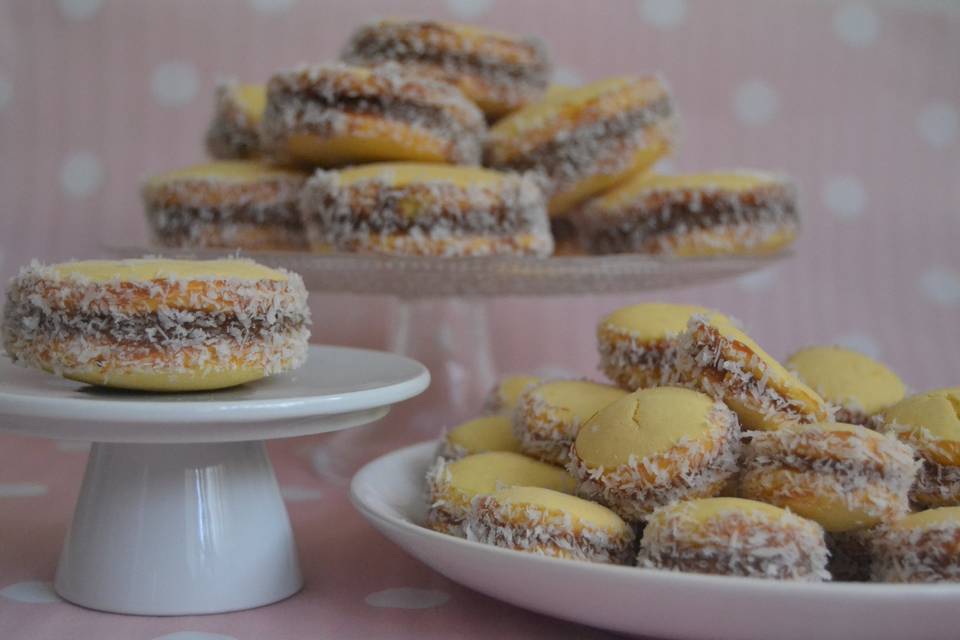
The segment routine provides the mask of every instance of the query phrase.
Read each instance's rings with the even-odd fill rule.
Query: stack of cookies
[[[960,387],[909,396],[895,373],[870,357],[841,347],[817,346],[802,348],[781,365],[727,316],[703,307],[644,303],[615,311],[600,320],[597,332],[601,369],[613,384],[582,380],[546,380],[531,376],[504,377],[485,404],[488,415],[449,429],[428,478],[431,527],[476,541],[553,556],[671,570],[777,579],[924,582],[960,579]],[[495,464],[484,464],[482,484],[467,470],[480,455],[525,459],[530,473],[508,473]],[[457,530],[435,525],[456,518]],[[455,501],[449,497],[450,487],[460,487]]]
[[[339,60],[277,72],[264,85],[224,82],[216,89],[214,114],[206,135],[206,148],[215,160],[150,178],[141,191],[154,241],[162,247],[202,247],[433,256],[548,255],[555,253],[646,253],[685,256],[774,252],[791,243],[799,230],[795,188],[780,174],[739,170],[680,176],[656,175],[650,167],[675,149],[679,137],[675,104],[663,79],[656,75],[612,77],[581,87],[547,86],[552,67],[548,50],[541,40],[462,25],[425,20],[390,19],[359,26],[345,43]]]

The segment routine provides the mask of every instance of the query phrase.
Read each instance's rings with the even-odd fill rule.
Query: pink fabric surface
[[[960,383],[956,330],[960,316],[960,123],[960,12],[946,0],[853,2],[634,0],[448,0],[317,2],[288,0],[122,1],[118,0],[0,1],[0,275],[5,279],[33,257],[47,261],[101,256],[104,243],[143,243],[145,236],[136,183],[145,175],[199,160],[215,81],[224,75],[262,82],[277,68],[335,57],[351,26],[377,15],[411,15],[455,19],[543,37],[551,46],[561,82],[590,81],[610,74],[662,71],[674,89],[685,134],[673,170],[749,167],[783,169],[798,179],[807,226],[793,257],[768,271],[710,286],[638,295],[488,301],[494,369],[501,372],[544,369],[596,376],[593,326],[602,313],[631,302],[658,299],[714,306],[740,318],[760,343],[777,356],[817,341],[849,344],[887,361],[916,390]],[[172,619],[128,618],[85,611],[61,602],[28,605],[0,595],[0,638],[153,638],[190,629],[237,638],[498,637],[585,637],[591,631],[515,609],[456,586],[409,559],[367,527],[348,505],[344,479],[360,460],[438,430],[453,417],[447,397],[433,393],[411,404],[355,441],[350,464],[333,462],[326,476],[316,474],[302,451],[325,446],[331,436],[277,443],[271,448],[281,484],[308,489],[290,507],[308,582],[303,594],[270,608],[225,616]],[[19,582],[50,581],[81,473],[84,455],[45,441],[5,437],[0,438],[0,589]],[[313,294],[315,341],[384,348],[392,331],[394,304],[389,299]],[[444,604],[417,610],[375,608],[364,602],[369,594],[389,588],[433,589],[451,596]],[[439,358],[426,361],[437,376],[452,370]]]

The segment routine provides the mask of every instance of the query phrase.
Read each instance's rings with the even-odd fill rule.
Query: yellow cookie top
[[[692,315],[712,313],[705,308],[699,306],[659,303],[646,303],[624,307],[613,312],[602,319],[599,326],[601,330],[607,328],[626,332],[641,341],[655,341],[663,339],[670,335],[676,335],[686,330],[688,321]]]
[[[902,433],[919,436],[925,431],[936,440],[960,443],[960,387],[952,387],[919,394],[908,397],[883,411],[881,415],[885,424],[892,427],[894,423]]]
[[[787,366],[796,371],[800,378],[819,392],[823,398],[832,403],[872,414],[903,399],[905,392],[905,386],[899,377],[882,364],[856,351],[834,346],[814,346],[799,351],[788,359]]]
[[[230,183],[238,183],[280,178],[305,178],[307,174],[299,171],[277,167],[254,160],[219,160],[206,163],[198,164],[154,176],[147,181],[147,185],[153,187],[171,183],[195,181],[212,181]]]
[[[386,162],[362,165],[341,170],[337,172],[340,184],[346,186],[373,180],[385,182],[392,186],[399,187],[420,183],[447,183],[466,188],[472,186],[497,186],[509,175],[502,172],[477,167],[427,163]]]
[[[266,267],[251,260],[238,259],[204,260],[131,259],[116,261],[93,260],[62,263],[50,266],[62,277],[79,277],[95,282],[106,282],[116,279],[128,282],[139,282],[166,279],[225,279],[287,281],[288,277],[287,273]]]
[[[628,392],[610,385],[586,381],[561,380],[544,383],[532,389],[528,393],[544,402],[554,410],[562,414],[565,419],[581,423],[585,422],[601,409],[626,396]]]
[[[661,524],[665,521],[679,516],[691,523],[703,524],[722,519],[732,514],[745,515],[769,522],[776,522],[786,517],[790,517],[790,513],[786,510],[763,502],[739,498],[727,497],[717,497],[684,501],[658,508],[651,517],[651,522],[657,522]]]
[[[237,105],[252,122],[259,122],[262,116],[266,106],[266,86],[258,84],[236,84],[231,87],[231,94]]]
[[[479,494],[489,494],[504,486],[520,485],[541,487],[571,493],[575,490],[575,480],[564,469],[532,459],[517,453],[497,451],[470,455],[448,465],[451,484],[454,488],[467,496],[473,496]]]
[[[684,439],[693,441],[716,438],[721,425],[710,424],[709,419],[715,403],[709,396],[692,390],[676,387],[656,387],[631,393],[596,413],[580,430],[576,442],[577,456],[590,466],[608,468],[635,462],[668,450]]]
[[[511,418],[507,415],[496,415],[477,418],[461,424],[450,430],[446,437],[448,442],[463,448],[469,454],[491,451],[501,451],[520,452],[520,443],[513,434]]]
[[[960,527],[960,507],[942,507],[918,512],[906,516],[890,525],[890,529],[901,530],[913,530],[942,525],[952,525]]]
[[[617,208],[651,193],[668,191],[675,192],[692,191],[715,192],[721,191],[735,193],[748,191],[758,187],[785,183],[784,177],[774,173],[749,170],[738,170],[726,172],[713,172],[693,174],[667,175],[642,172],[597,198],[593,204],[602,208]]]
[[[511,413],[515,408],[522,393],[528,387],[540,382],[541,378],[537,376],[527,375],[510,375],[502,378],[499,383],[495,392],[496,400],[504,412]]]
[[[613,511],[597,503],[554,490],[537,487],[523,486],[514,486],[497,490],[491,495],[498,503],[521,507],[529,506],[538,509],[561,512],[570,516],[574,521],[574,527],[578,524],[608,530],[613,534],[625,534],[630,527]]]

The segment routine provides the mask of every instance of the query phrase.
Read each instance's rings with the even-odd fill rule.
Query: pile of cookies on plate
[[[362,25],[347,39],[338,62],[308,65],[276,73],[263,85],[226,82],[218,87],[205,145],[215,161],[156,175],[145,182],[141,193],[154,242],[165,248],[201,247],[432,256],[549,255],[555,253],[646,253],[685,256],[771,253],[791,244],[800,229],[795,187],[784,175],[762,171],[738,170],[685,175],[658,175],[650,170],[678,144],[677,112],[667,85],[657,76],[607,78],[582,87],[548,86],[552,66],[546,46],[538,39],[434,21],[392,19]]]
[[[908,396],[901,380],[883,364],[855,351],[826,345],[801,349],[781,365],[725,315],[702,307],[651,303],[622,308],[601,319],[597,332],[601,369],[614,384],[577,380],[545,380],[529,376],[507,376],[493,391],[482,416],[449,430],[427,475],[429,528],[501,547],[557,557],[689,572],[809,581],[866,580],[885,582],[960,581],[960,386]]]

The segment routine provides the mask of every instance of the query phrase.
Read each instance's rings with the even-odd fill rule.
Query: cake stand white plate
[[[92,387],[14,365],[0,357],[0,430],[28,435],[94,442],[74,515],[59,562],[54,589],[65,599],[92,609],[129,614],[178,615],[222,612],[260,606],[288,597],[303,586],[290,524],[264,444],[265,440],[338,430],[365,424],[386,415],[390,405],[420,394],[429,384],[429,372],[416,361],[395,355],[359,349],[311,346],[307,363],[295,372],[217,392],[166,395],[128,392]]]
[[[619,632],[661,638],[712,640],[788,640],[833,639],[910,640],[958,638],[957,613],[960,603],[960,584],[912,585],[852,583],[808,584],[658,571],[549,558],[468,541],[428,530],[420,525],[425,516],[424,475],[436,452],[437,442],[427,442],[393,452],[368,464],[355,475],[350,488],[354,505],[372,525],[411,555],[453,580],[495,598],[548,615]]]

